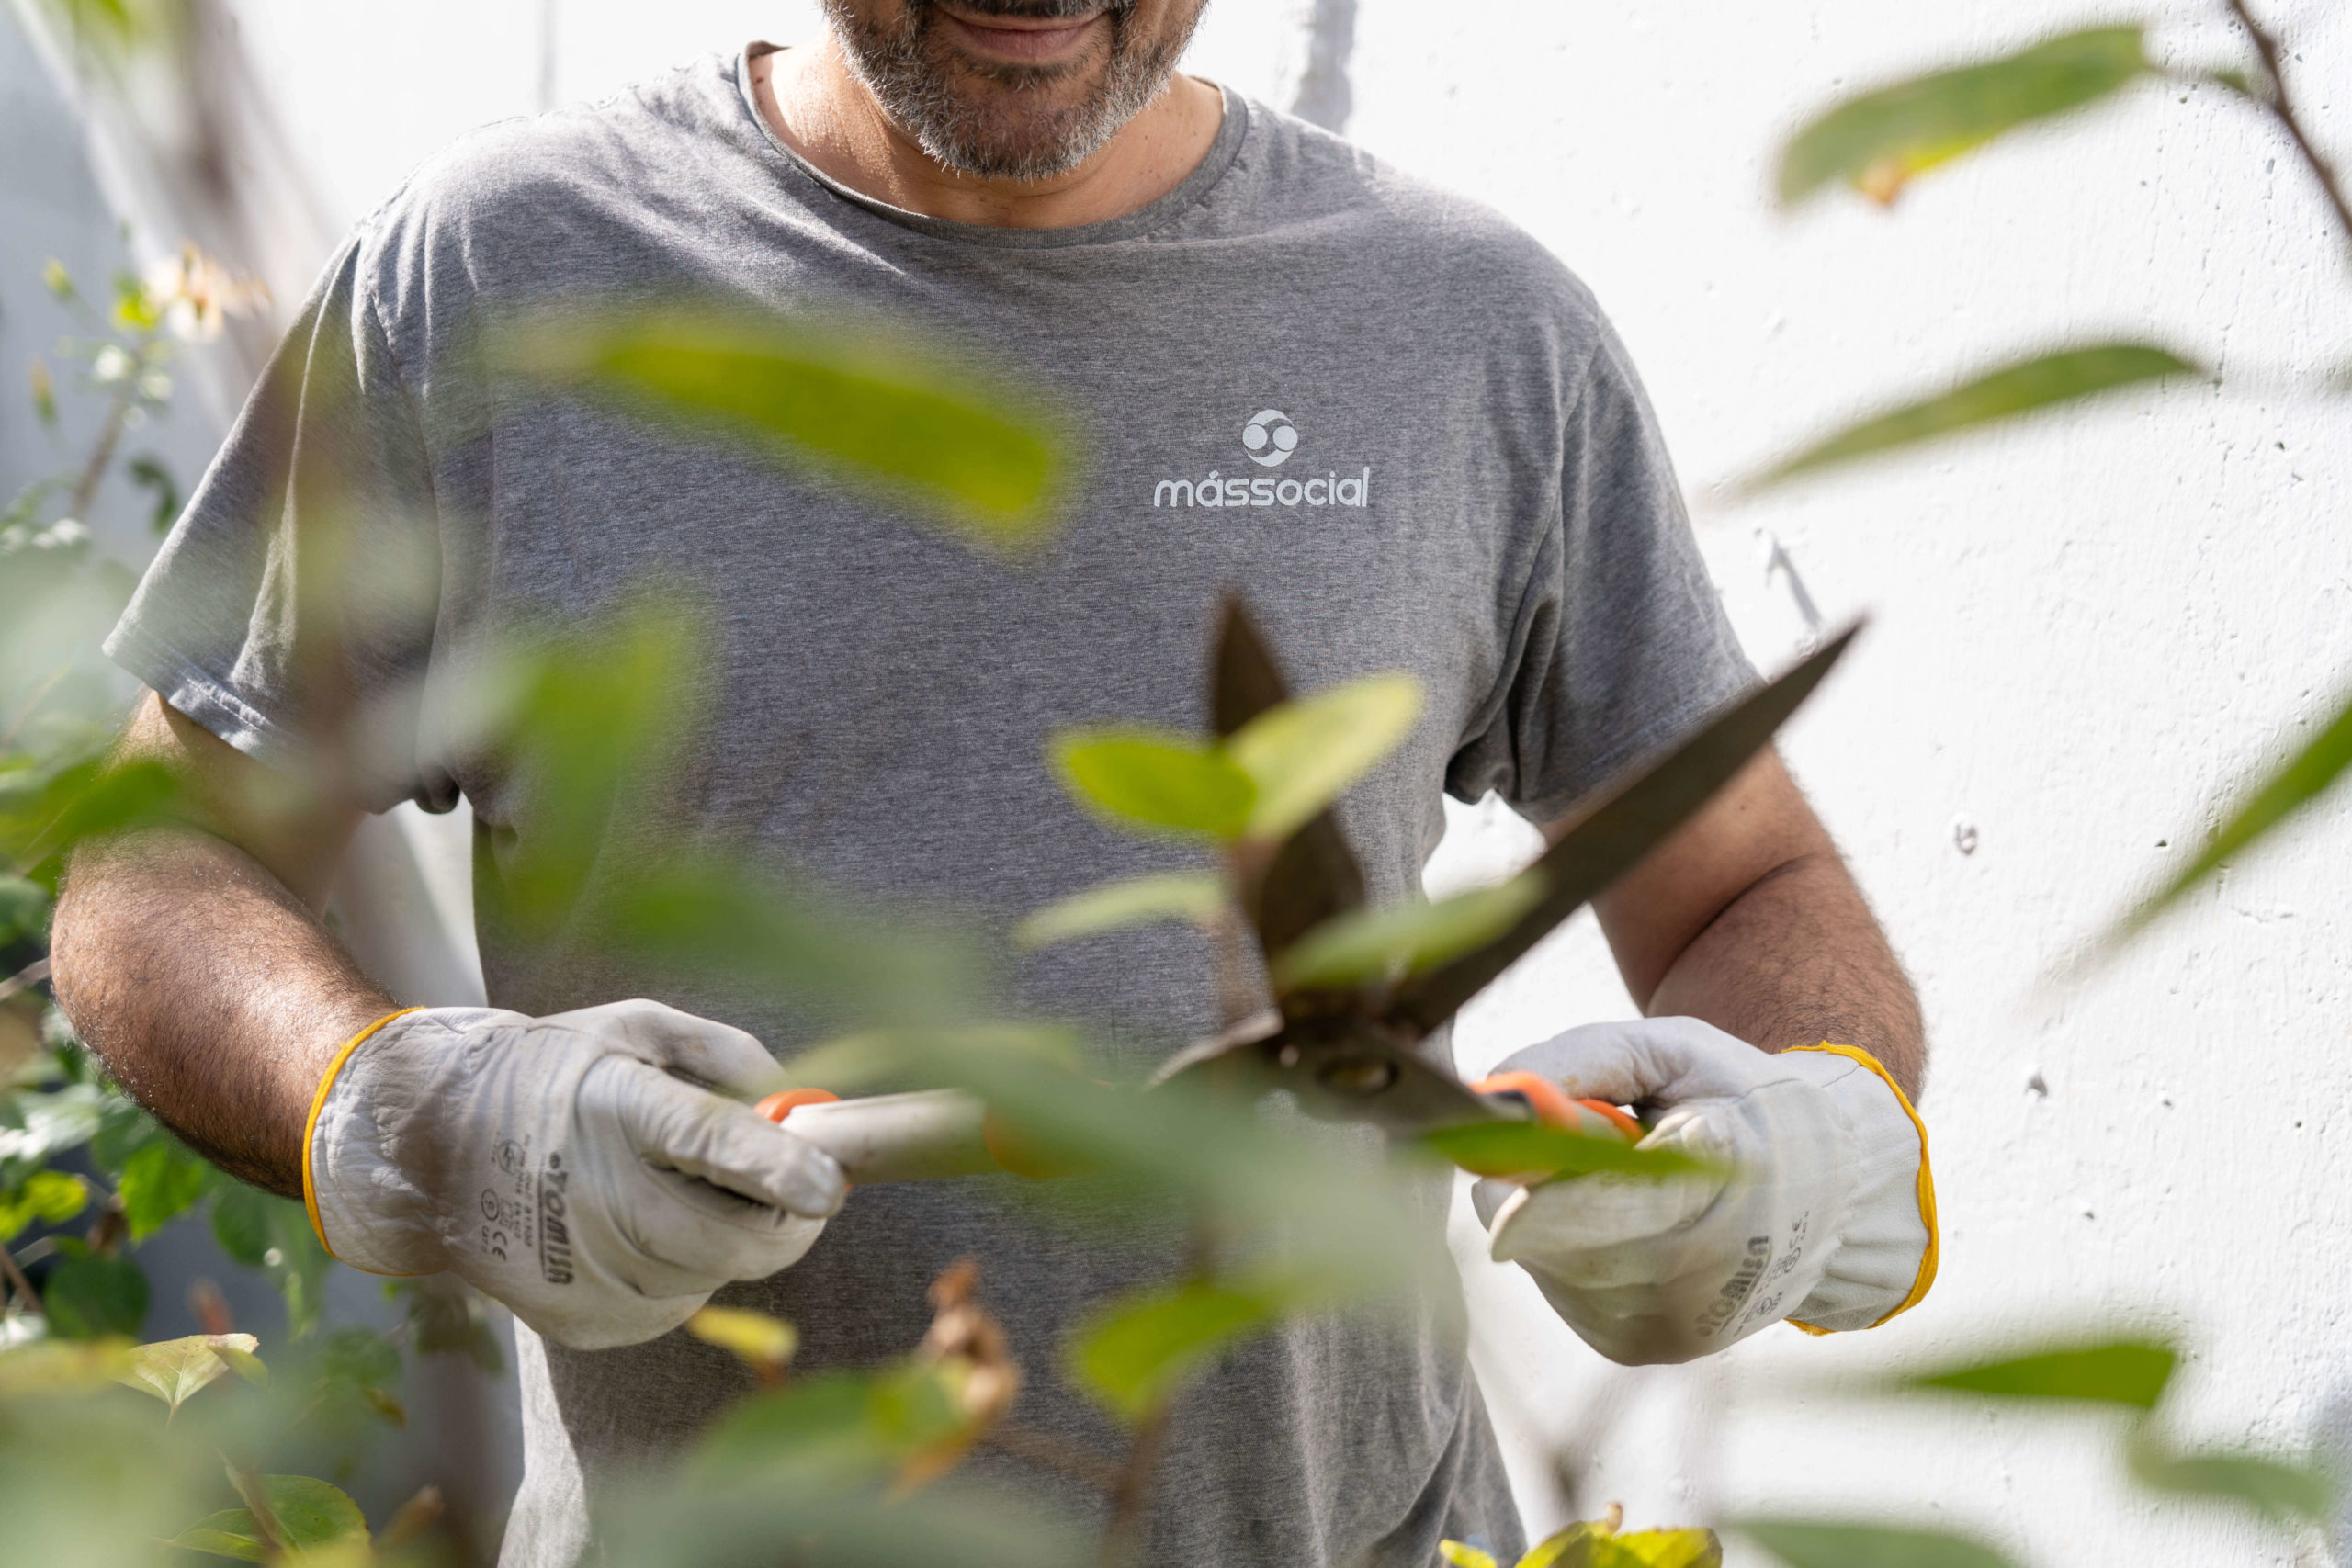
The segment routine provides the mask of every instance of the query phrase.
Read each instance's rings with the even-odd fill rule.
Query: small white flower
[[[80,520],[69,517],[61,519],[32,536],[30,542],[34,548],[46,550],[71,548],[87,543],[91,537],[90,529]]]
[[[111,384],[119,381],[130,374],[132,367],[130,356],[117,345],[107,344],[98,350],[93,360],[93,374],[100,383]]]
[[[142,396],[158,402],[168,400],[172,394],[173,383],[169,375],[160,370],[150,370],[141,376],[139,382],[139,390]]]

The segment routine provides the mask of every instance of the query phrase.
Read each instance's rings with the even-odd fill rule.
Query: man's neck
[[[854,191],[914,213],[963,223],[1014,228],[1062,228],[1110,220],[1147,207],[1179,186],[1204,158],[1218,135],[1223,111],[1222,94],[1211,85],[1182,74],[1094,154],[1065,175],[1034,182],[964,175],[941,165],[889,119],[851,68],[830,31],[810,44],[756,56],[751,62],[754,103],[775,134],[822,174]]]

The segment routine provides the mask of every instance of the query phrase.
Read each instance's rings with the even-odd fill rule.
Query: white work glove
[[[496,1009],[424,1009],[393,1015],[348,1045],[319,1089],[306,1141],[304,1194],[322,1242],[336,1258],[370,1272],[402,1276],[451,1270],[505,1304],[539,1334],[577,1349],[602,1348],[646,1341],[676,1327],[728,1281],[765,1278],[801,1258],[847,1191],[832,1157],[712,1088],[752,1091],[775,1073],[773,1059],[751,1034],[647,1000],[629,1000],[541,1019]]]
[[[1662,1111],[1642,1147],[1681,1149],[1718,1168],[1711,1174],[1646,1181],[1613,1172],[1562,1179],[1522,1189],[1491,1179],[1478,1183],[1473,1201],[1491,1234],[1491,1256],[1524,1266],[1562,1317],[1595,1349],[1623,1365],[1682,1361],[1721,1349],[1785,1316],[1815,1332],[1871,1328],[1924,1296],[1935,1272],[1934,1203],[1923,1132],[1907,1101],[1866,1054],[1829,1045],[1769,1055],[1697,1019],[1668,1018],[1584,1026],[1510,1056],[1500,1069],[1533,1072],[1561,1084],[1569,1095]]]

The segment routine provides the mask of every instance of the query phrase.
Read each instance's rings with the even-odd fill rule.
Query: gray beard
[[[1048,112],[1021,101],[1063,80],[1063,71],[1012,65],[981,71],[983,78],[1013,90],[1012,103],[997,108],[980,107],[958,93],[948,73],[967,67],[944,64],[932,0],[910,0],[906,22],[896,29],[876,26],[855,15],[848,0],[823,0],[825,9],[854,73],[893,121],[942,166],[967,177],[1035,182],[1067,174],[1093,155],[1165,89],[1193,29],[1154,41],[1132,36],[1133,0],[1114,0],[1109,9],[1110,60],[1101,80],[1080,103]],[[1084,15],[1095,9],[1095,0],[970,0],[964,8],[974,13],[1044,17]]]

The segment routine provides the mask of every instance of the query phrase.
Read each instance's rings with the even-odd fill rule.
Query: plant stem
[[[12,1290],[26,1304],[28,1309],[36,1313],[43,1311],[39,1295],[9,1249],[0,1245],[0,1272],[4,1272]]]
[[[1137,1429],[1112,1490],[1113,1514],[1102,1541],[1101,1568],[1122,1568],[1133,1559],[1161,1451],[1164,1448],[1173,1400],[1166,1397],[1150,1411]]]
[[[0,751],[5,751],[15,740],[25,726],[71,671],[73,663],[69,660],[60,664],[31,695],[24,707],[0,734]]]
[[[2310,136],[2293,102],[2283,65],[2283,53],[2277,37],[2256,19],[2245,0],[2225,0],[2228,10],[2248,35],[2261,59],[2271,92],[2261,103],[2282,128],[2324,192],[2347,243],[2352,245],[2352,207],[2335,170]]]
[[[1114,1496],[1122,1480],[1122,1471],[1089,1450],[1047,1433],[1001,1420],[981,1438],[980,1441],[1015,1458],[1063,1474]]]
[[[51,960],[43,957],[28,965],[14,976],[0,981],[0,1002],[4,1002],[17,994],[47,980],[51,970]]]
[[[103,426],[97,443],[79,476],[69,502],[65,515],[87,524],[87,513],[105,478],[124,431],[136,392],[137,380],[135,369],[118,392]]]

